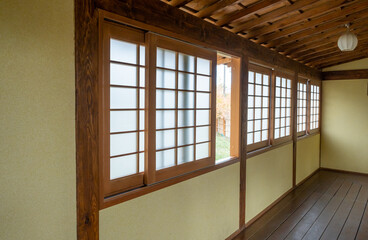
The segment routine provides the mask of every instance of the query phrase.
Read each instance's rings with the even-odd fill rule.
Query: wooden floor
[[[351,239],[368,240],[368,208],[367,204],[368,196],[368,177],[359,175],[340,173],[329,171],[320,171],[288,195],[250,226],[234,238],[235,240],[252,239],[250,240],[263,239],[308,239],[312,240],[321,239],[325,239],[329,240],[340,239],[353,240]]]

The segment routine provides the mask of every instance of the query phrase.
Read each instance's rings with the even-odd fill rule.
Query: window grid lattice
[[[255,72],[249,70],[248,83],[248,125],[247,129],[248,133],[247,138],[247,143],[248,145],[268,140],[269,130],[269,104],[270,80],[269,75]]]
[[[306,131],[307,121],[307,84],[305,83],[300,83],[299,81],[297,91],[297,131],[300,132],[304,132]]]
[[[211,76],[211,61],[194,56],[188,55],[173,51],[160,48],[157,48],[156,81],[156,170],[158,170],[205,158],[210,156],[210,138],[211,126],[210,122]]]
[[[110,137],[110,180],[135,174],[144,171],[144,142],[145,92],[145,46],[123,41],[112,39],[110,41]]]
[[[316,129],[319,128],[319,107],[320,91],[320,87],[316,85],[311,84],[311,88],[310,105],[310,130]]]
[[[290,135],[291,109],[291,80],[286,78],[278,77],[277,75],[275,85],[275,106],[274,139],[285,137]]]

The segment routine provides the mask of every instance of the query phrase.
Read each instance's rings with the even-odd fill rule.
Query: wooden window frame
[[[297,136],[297,137],[301,137],[307,135],[308,133],[308,105],[309,107],[308,100],[308,85],[309,87],[308,79],[298,76],[298,80],[297,82],[298,84],[301,83],[306,85],[306,120],[305,125],[306,123],[305,130],[300,131],[297,131]],[[297,113],[297,118],[296,120],[297,124],[296,126],[297,130],[298,130],[298,120],[299,116]],[[298,107],[298,102],[299,98],[297,96],[297,106],[296,107],[298,111],[299,105]],[[300,91],[299,90],[297,86],[297,95],[298,96]],[[304,100],[303,98],[302,100]]]
[[[149,90],[146,93],[146,102],[148,111],[146,119],[147,129],[147,136],[148,140],[146,141],[147,149],[145,156],[145,168],[147,172],[145,175],[145,181],[148,185],[174,177],[215,164],[215,139],[216,99],[216,85],[215,85],[217,58],[216,52],[211,51],[203,48],[165,37],[152,33],[147,33],[146,44],[148,51],[146,51],[146,57],[148,69],[146,76],[146,85]],[[211,67],[210,71],[211,75],[210,86],[210,110],[211,114],[210,125],[210,141],[209,157],[191,162],[186,163],[167,168],[156,170],[156,66],[156,48],[161,48],[194,56],[207,59],[211,58]],[[196,106],[194,106],[194,116],[196,116]],[[196,128],[196,119],[194,119],[194,129]],[[194,142],[194,155],[196,150],[195,148],[196,142]],[[197,93],[196,84],[195,85],[195,93]],[[178,88],[174,90],[178,93]],[[194,130],[194,140],[196,135]],[[196,99],[196,94],[194,94],[195,98]],[[176,70],[176,75],[178,74]]]
[[[271,140],[271,144],[274,145],[278,145],[287,142],[292,141],[293,135],[294,118],[293,114],[295,106],[294,107],[293,100],[293,90],[294,86],[293,82],[298,80],[290,73],[287,73],[280,70],[276,70],[273,72],[272,87],[272,122],[272,126],[271,133],[272,131]],[[285,78],[291,80],[290,97],[290,116],[289,135],[275,139],[274,137],[275,133],[275,114],[276,108],[275,104],[276,96],[276,77]]]
[[[309,100],[308,103],[309,103],[307,113],[308,113],[307,117],[307,121],[308,127],[307,125],[308,133],[309,134],[315,134],[320,132],[321,124],[321,91],[322,93],[321,81],[311,79],[311,80],[308,81],[308,86],[309,84],[308,91],[309,91],[307,95]],[[311,86],[314,85],[319,87],[319,97],[318,101],[319,105],[318,110],[318,127],[314,129],[311,129],[310,127],[311,109]]]
[[[231,86],[230,109],[230,156],[226,158],[215,160],[216,164],[238,158],[240,155],[240,147],[241,135],[239,130],[241,129],[240,120],[240,115],[241,111],[240,106],[240,95],[241,85],[240,81],[241,77],[240,74],[241,62],[241,58],[235,56],[227,55],[226,56],[229,60],[222,62],[217,61],[217,65],[223,64],[227,64],[231,69]]]
[[[215,81],[216,77],[217,53],[212,50],[206,49],[177,40],[151,33],[144,33],[144,31],[101,19],[100,34],[99,55],[101,60],[99,66],[99,126],[100,130],[99,139],[99,162],[100,166],[99,173],[101,207],[104,207],[107,199],[115,195],[123,194],[128,191],[147,186],[169,179],[210,167],[215,165],[215,132],[216,96],[216,86]],[[176,52],[176,62],[178,59],[178,54],[181,53],[210,60],[210,89],[208,93],[210,97],[209,107],[210,115],[210,121],[208,126],[210,127],[209,140],[209,157],[196,160],[196,154],[195,147],[197,143],[194,134],[194,158],[192,162],[185,163],[162,169],[156,170],[156,79],[156,48],[162,48]],[[143,172],[139,172],[139,159],[137,155],[137,173],[111,180],[110,179],[110,85],[110,39],[112,38],[123,41],[135,43],[139,49],[141,45],[145,46],[145,106],[143,110],[145,111],[145,125],[144,129],[145,135],[145,159],[144,163],[145,167]],[[196,86],[196,79],[198,74],[195,70],[195,74],[194,107],[193,109],[195,117],[197,108],[196,103],[196,94],[202,91],[197,91]],[[138,98],[137,105],[137,109],[131,110],[139,112],[142,110]],[[193,128],[198,127],[195,118]],[[135,132],[141,132],[138,124]],[[178,96],[178,88],[176,88],[176,103]],[[140,67],[138,59],[137,66],[138,72]],[[177,82],[178,69],[176,69],[176,80]],[[141,87],[137,84],[137,88],[139,92]],[[136,80],[139,84],[139,73]],[[142,150],[137,149],[137,154]],[[139,142],[137,142],[137,148],[139,148]],[[232,158],[233,160],[238,161],[238,159]],[[195,59],[195,68],[197,67]],[[139,51],[137,53],[139,59]]]
[[[248,75],[250,70],[251,71],[255,73],[253,74],[259,73],[263,75],[268,75],[269,77],[269,86],[268,84],[269,89],[268,98],[269,98],[268,107],[269,111],[268,112],[268,127],[267,131],[268,131],[268,139],[260,142],[254,143],[247,145],[247,152],[251,152],[269,146],[271,141],[271,125],[272,99],[272,86],[273,88],[272,79],[272,69],[255,64],[249,63],[248,70],[248,74],[247,72]],[[248,80],[248,88],[249,86],[249,78]],[[248,124],[248,118],[247,120],[246,124],[247,122]],[[249,98],[248,94],[247,95]],[[263,99],[263,94],[262,97]],[[254,130],[254,125],[253,128]],[[248,130],[247,133],[248,135]]]

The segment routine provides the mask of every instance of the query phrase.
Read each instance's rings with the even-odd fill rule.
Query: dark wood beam
[[[98,80],[98,17],[97,10],[92,0],[74,0],[75,32],[75,69],[76,107],[76,157],[77,201],[77,240],[99,239],[99,185],[98,142]]]
[[[330,12],[337,8],[341,8],[341,3],[342,3],[346,0],[338,0],[340,1],[328,2],[320,4],[313,8],[309,9],[302,13],[297,15],[290,18],[284,18],[276,22],[272,23],[272,25],[268,26],[266,26],[258,30],[248,32],[246,36],[247,38],[251,38],[257,36],[262,35],[273,32],[291,25],[299,24],[309,18],[310,18],[325,14],[325,13]]]
[[[274,29],[272,25],[268,27],[276,32],[270,34],[264,35],[268,30],[264,31],[263,29],[259,29],[257,33],[253,33],[258,36],[257,37],[256,43],[262,43],[267,42],[288,36],[290,34],[296,33],[303,30],[316,27],[321,25],[319,24],[323,24],[331,22],[335,22],[346,17],[346,15],[354,13],[359,9],[361,9],[360,6],[361,3],[357,3],[348,6],[342,9],[338,8],[338,9],[332,12],[316,18],[313,18],[308,21],[308,19],[305,19],[304,23],[296,24],[287,28],[278,29]]]
[[[142,23],[147,25],[148,30],[155,31],[166,35],[214,49],[238,56],[244,53],[250,57],[260,60],[271,65],[292,70],[308,76],[312,78],[321,79],[320,71],[307,67],[302,64],[284,56],[241,37],[222,28],[191,15],[160,1],[149,1],[141,0],[127,1],[123,2],[118,0],[95,0],[97,7],[119,15],[128,19]]]
[[[236,12],[223,18],[216,22],[217,27],[218,26],[222,26],[232,22],[233,21],[240,18],[245,17],[251,14],[253,14],[261,9],[265,8],[279,2],[279,0],[263,0],[265,1],[258,2],[254,4]]]
[[[347,16],[342,12],[340,12],[341,18],[337,18],[336,21],[330,22],[323,24],[317,26],[313,28],[307,28],[302,31],[296,33],[291,35],[286,35],[285,37],[277,39],[278,40],[268,41],[266,45],[268,47],[272,47],[277,46],[280,44],[284,44],[295,41],[296,40],[301,39],[306,36],[309,36],[318,34],[323,32],[327,30],[335,28],[339,26],[343,26],[348,22],[353,22],[362,19],[362,13],[366,13],[366,9],[363,10],[363,11]],[[368,2],[364,4],[366,4],[367,8],[368,6]]]
[[[242,0],[222,0],[218,1],[208,7],[201,10],[194,14],[196,16],[201,18],[205,18],[210,16],[217,11],[230,5],[235,4],[241,1]]]
[[[259,18],[254,20],[248,21],[239,25],[234,27],[231,31],[235,33],[239,33],[239,32],[248,30],[254,27],[259,25],[270,21],[274,21],[275,19],[279,18],[283,15],[292,13],[299,10],[307,5],[312,4],[316,4],[317,0],[305,0],[301,1],[298,1],[293,4],[289,6],[282,7],[270,12],[263,15]]]
[[[356,79],[368,79],[368,69],[362,69],[358,70],[351,70],[335,71],[322,72],[323,78],[323,80],[337,80]]]
[[[368,49],[365,49],[365,50],[358,52],[358,53],[354,51],[354,52],[343,53],[329,57],[324,58],[314,62],[308,63],[309,66],[314,66],[319,68],[323,68],[340,64],[368,57]]]
[[[192,1],[193,0],[173,0],[167,3],[174,7],[178,7],[178,8],[183,6]]]

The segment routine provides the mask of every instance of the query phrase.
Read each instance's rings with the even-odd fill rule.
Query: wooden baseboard
[[[254,217],[245,224],[245,226],[246,228],[253,224],[256,221],[261,217],[268,211],[278,203],[287,195],[292,191],[295,189],[293,188],[290,189],[273,202],[267,207]]]
[[[314,175],[320,171],[321,170],[323,169],[319,168],[317,169],[305,178],[300,182],[297,184],[296,184],[295,188],[303,184],[304,183]]]
[[[228,237],[224,240],[232,240],[233,239],[241,232],[247,227],[243,226],[244,227],[240,228],[229,236],[230,237]]]
[[[321,167],[320,170],[322,170],[336,172],[350,174],[365,176],[368,176],[368,173],[364,173],[351,171],[336,169],[328,168]]]

